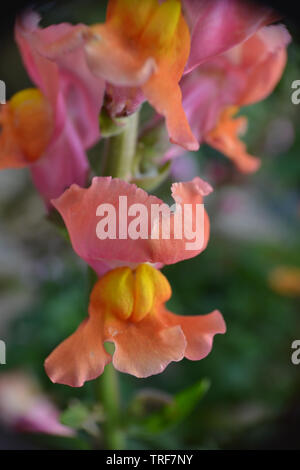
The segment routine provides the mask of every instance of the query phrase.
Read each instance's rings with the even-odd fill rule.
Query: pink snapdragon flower
[[[109,0],[105,22],[87,26],[56,25],[58,29],[66,28],[66,34],[60,36],[52,41],[44,40],[41,30],[36,46],[42,56],[50,58],[58,62],[63,62],[65,57],[71,50],[82,49],[89,68],[99,79],[106,81],[108,110],[112,117],[125,115],[134,112],[142,101],[147,100],[160,115],[164,116],[170,140],[188,150],[198,150],[198,143],[191,130],[182,105],[182,98],[179,82],[184,73],[244,40],[265,24],[269,24],[275,19],[274,12],[268,8],[251,3],[238,0],[164,0]]]
[[[287,46],[290,41],[290,36],[284,25],[270,25],[262,28],[251,36],[247,40],[201,65],[183,78],[181,82],[181,86],[183,97],[183,105],[193,132],[199,142],[205,142],[223,153],[234,162],[241,172],[251,172],[257,170],[260,165],[260,160],[248,154],[245,144],[238,137],[246,131],[247,121],[245,117],[234,117],[240,107],[252,104],[264,99],[272,92],[279,81],[285,68],[287,57]],[[182,148],[173,146],[167,153],[166,158],[171,158],[182,154]]]
[[[2,127],[0,157],[0,169],[11,168],[29,167],[35,185],[48,205],[51,198],[58,197],[72,183],[85,185],[89,166],[85,150],[95,144],[99,137],[98,115],[102,104],[104,88],[104,83],[95,78],[86,65],[83,51],[78,49],[65,55],[62,63],[55,63],[40,55],[36,47],[39,42],[56,40],[69,31],[70,26],[49,27],[42,31],[37,30],[38,15],[32,14],[16,21],[15,35],[25,67],[36,88],[24,90],[13,96],[10,101],[0,107],[0,122]]]

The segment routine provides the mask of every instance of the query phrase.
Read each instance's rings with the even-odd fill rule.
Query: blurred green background
[[[190,167],[214,186],[214,193],[206,200],[212,226],[210,242],[205,252],[198,257],[163,269],[173,288],[173,296],[169,303],[170,309],[176,313],[194,315],[207,313],[217,308],[223,313],[228,329],[227,334],[216,336],[212,353],[200,362],[183,361],[169,366],[163,374],[147,379],[138,379],[120,373],[121,398],[124,411],[124,431],[127,435],[128,449],[227,449],[300,448],[300,367],[291,363],[291,343],[300,337],[300,297],[295,295],[285,296],[270,287],[269,275],[277,266],[300,267],[300,105],[291,104],[292,82],[300,78],[300,48],[295,30],[291,30],[296,40],[289,48],[289,61],[282,80],[274,93],[265,101],[241,111],[249,117],[249,129],[246,138],[250,152],[262,158],[262,167],[255,175],[241,176],[223,156],[203,145],[198,153],[184,157],[183,168],[188,172]],[[44,208],[32,185],[27,170],[0,172],[0,338],[7,343],[7,365],[0,366],[0,375],[9,370],[19,369],[30,371],[61,410],[66,410],[77,398],[88,406],[98,399],[97,383],[91,382],[79,390],[51,384],[43,369],[43,361],[56,345],[73,331],[86,315],[88,300],[87,269],[45,216]],[[22,65],[12,33],[2,36],[0,78],[7,84],[7,97],[31,84]],[[90,23],[102,20],[104,9],[94,1],[66,2],[61,7],[48,2],[41,10],[48,23],[65,21]],[[85,431],[79,431],[77,439],[27,435],[25,444],[43,448],[90,448],[93,444]],[[170,178],[156,193],[169,199]],[[178,408],[168,416],[166,409],[177,395]],[[10,434],[10,445],[18,447],[19,442]],[[173,171],[177,178],[182,170],[178,165]],[[130,409],[130,420],[126,414]]]

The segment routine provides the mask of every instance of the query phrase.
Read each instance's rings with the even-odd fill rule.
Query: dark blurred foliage
[[[292,81],[300,78],[300,47],[294,44],[289,49],[289,62],[284,77],[272,96],[262,103],[250,107],[245,111],[250,120],[247,141],[252,152],[262,157],[263,165],[256,175],[240,176],[225,158],[205,146],[193,157],[199,173],[213,184],[215,191],[208,201],[208,209],[212,223],[211,238],[207,250],[197,258],[164,269],[174,291],[168,307],[176,313],[194,315],[207,313],[216,308],[221,309],[227,324],[228,333],[216,337],[212,353],[202,362],[184,361],[170,365],[163,374],[147,379],[140,379],[120,374],[124,412],[137,408],[137,395],[151,389],[158,402],[167,400],[186,389],[186,401],[190,400],[201,378],[210,381],[210,387],[201,398],[192,413],[188,410],[186,419],[168,424],[143,422],[143,433],[139,413],[133,414],[132,422],[125,422],[129,448],[165,449],[202,448],[208,449],[300,448],[300,367],[291,364],[291,342],[300,337],[300,298],[282,296],[271,289],[268,281],[271,270],[281,265],[300,266],[300,132],[300,107],[292,104],[290,98]],[[7,316],[7,327],[3,337],[8,343],[8,364],[5,369],[23,368],[34,372],[41,384],[61,409],[65,409],[75,398],[91,405],[97,397],[97,383],[92,381],[79,390],[51,384],[43,369],[43,361],[54,347],[74,330],[87,313],[88,295],[87,267],[77,259],[65,241],[44,216],[44,210],[25,172],[7,172],[1,175],[0,189],[1,257],[14,250],[16,270],[6,275],[0,272],[0,293],[2,298],[18,299],[16,319],[8,315],[9,302],[1,303],[2,314]],[[96,1],[81,2],[38,2],[40,11],[45,12],[47,23],[65,21],[81,21],[90,23],[104,17]],[[8,30],[1,47],[0,78],[6,81],[9,95],[29,84],[12,38],[12,31]],[[31,436],[27,444],[43,448],[57,448],[88,447],[87,435],[80,433],[79,440]],[[298,13],[294,12],[286,21],[296,38]],[[12,23],[16,2],[9,2],[6,27]],[[169,182],[157,191],[161,197],[169,198]],[[279,7],[289,12],[293,2],[284,1]],[[10,436],[11,447],[20,448],[19,440],[13,444]],[[13,264],[8,257],[7,266]]]

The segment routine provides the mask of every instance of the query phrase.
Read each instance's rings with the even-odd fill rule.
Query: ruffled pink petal
[[[64,129],[60,135],[50,144],[42,157],[34,164],[30,168],[34,184],[45,201],[46,205],[50,206],[50,200],[60,196],[68,187],[74,183],[84,186],[86,182],[89,167],[86,154],[82,147],[79,137],[71,123],[67,121]]]
[[[237,0],[183,0],[183,5],[185,13],[192,35],[191,50],[185,73],[189,72],[193,69],[207,60],[227,50],[246,39],[261,27],[270,23],[277,19],[277,15],[270,9],[252,2]]]
[[[122,372],[130,374],[140,378],[148,377],[162,372],[171,361],[180,361],[184,356],[186,346],[186,342],[180,326],[167,327],[154,316],[150,314],[143,320],[137,323],[130,322],[116,322],[114,326],[110,325],[110,339],[115,345],[115,351],[113,357],[113,364],[116,369]]]
[[[82,41],[72,47],[62,47],[56,55],[51,48],[53,43],[57,43],[67,36],[81,38],[80,34],[85,27],[81,25],[74,26],[64,23],[48,27],[43,29],[38,27],[40,18],[36,13],[28,12],[16,21],[15,34],[24,64],[31,78],[49,100],[55,112],[56,134],[62,129],[66,119],[70,119],[85,148],[92,146],[99,137],[99,130],[98,117],[103,101],[105,83],[91,72],[86,62]]]
[[[85,381],[94,379],[103,373],[105,365],[111,361],[111,357],[105,350],[103,344],[103,326],[98,316],[91,315],[89,319],[85,320],[73,334],[59,345],[50,355],[45,362],[45,369],[52,382],[68,385],[74,387],[81,387]]]
[[[224,334],[226,331],[226,326],[223,318],[220,312],[216,310],[209,314],[201,316],[182,316],[174,314],[164,309],[160,314],[160,318],[167,324],[172,326],[179,325],[183,332],[187,342],[186,349],[184,355],[187,359],[194,360],[201,360],[209,354],[212,348],[214,335],[217,334]]]
[[[151,209],[153,205],[160,206],[163,202],[154,196],[150,196],[143,190],[121,180],[108,177],[95,177],[87,190],[74,185],[58,199],[51,202],[61,214],[68,229],[73,247],[76,253],[94,268],[99,274],[103,272],[103,262],[121,265],[129,265],[147,262],[163,264],[170,264],[195,256],[205,249],[209,236],[209,220],[206,211],[202,212],[203,220],[200,216],[198,229],[199,243],[194,249],[186,244],[194,240],[182,230],[182,238],[176,238],[174,232],[177,225],[173,215],[167,205],[165,209],[165,219],[170,220],[170,239],[163,238],[161,228],[162,224],[161,219],[157,227],[157,239],[151,230]],[[203,197],[212,191],[210,185],[199,178],[195,178],[191,182],[183,183],[176,183],[172,185],[172,196],[179,206],[189,204],[195,222],[195,212],[203,202]],[[136,216],[128,216],[128,224],[124,219],[124,235],[121,227],[119,232],[119,209],[123,214],[129,212],[124,206],[120,205],[120,196],[126,196],[128,209],[134,204],[143,204],[145,211],[146,238],[133,239],[127,235],[130,225]],[[102,218],[96,216],[97,208],[103,204],[111,204],[115,210],[116,216],[116,238],[98,239],[96,232],[97,225]]]
[[[234,104],[241,88],[240,73],[234,70],[227,70],[223,67],[223,63],[219,59],[218,63],[214,62],[200,67],[185,77],[182,82],[183,104],[193,131],[199,142],[202,142],[207,132],[214,128],[219,117],[221,110],[225,107]]]
[[[34,84],[40,89],[50,102],[54,111],[57,107],[57,99],[59,92],[59,77],[56,64],[39,54],[35,46],[39,40],[36,36],[36,31],[38,27],[39,17],[38,13],[30,12],[17,19],[15,27],[15,38],[19,48],[25,68]],[[60,125],[62,125],[62,117],[57,114],[56,119],[60,119]]]

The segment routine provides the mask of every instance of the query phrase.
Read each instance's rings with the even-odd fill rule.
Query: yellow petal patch
[[[50,105],[39,89],[31,88],[19,92],[12,97],[9,102],[12,120],[12,124],[16,138],[21,149],[29,162],[33,162],[41,157],[49,142],[53,131],[53,118]]]
[[[148,45],[149,51],[153,47],[157,54],[161,49],[165,49],[170,43],[176,33],[181,12],[181,5],[179,1],[175,0],[168,0],[159,5],[158,5],[148,24],[144,30],[141,39],[143,43]]]
[[[144,29],[158,6],[158,0],[110,0],[107,13],[107,22],[112,26],[116,28],[124,34],[137,37]]]
[[[134,321],[139,321],[143,319],[152,309],[154,301],[155,293],[155,286],[153,282],[152,276],[152,272],[153,268],[145,264],[141,264],[143,265],[139,265],[135,273],[135,296],[134,307],[131,319]]]
[[[98,281],[93,290],[91,298],[91,302],[96,309],[100,307],[104,308],[105,311],[114,315],[123,320],[125,320],[129,318],[132,312],[134,303],[134,277],[130,268],[126,267],[120,267],[122,268],[117,268],[109,272]]]
[[[159,271],[147,264],[141,264],[134,271],[127,267],[116,268],[105,275],[98,281],[93,290],[91,297],[91,304],[95,312],[103,311],[107,314],[111,314],[122,320],[129,320],[135,322],[139,322],[147,315],[155,312],[157,305],[162,303],[169,299],[171,295],[171,288],[165,276]]]

